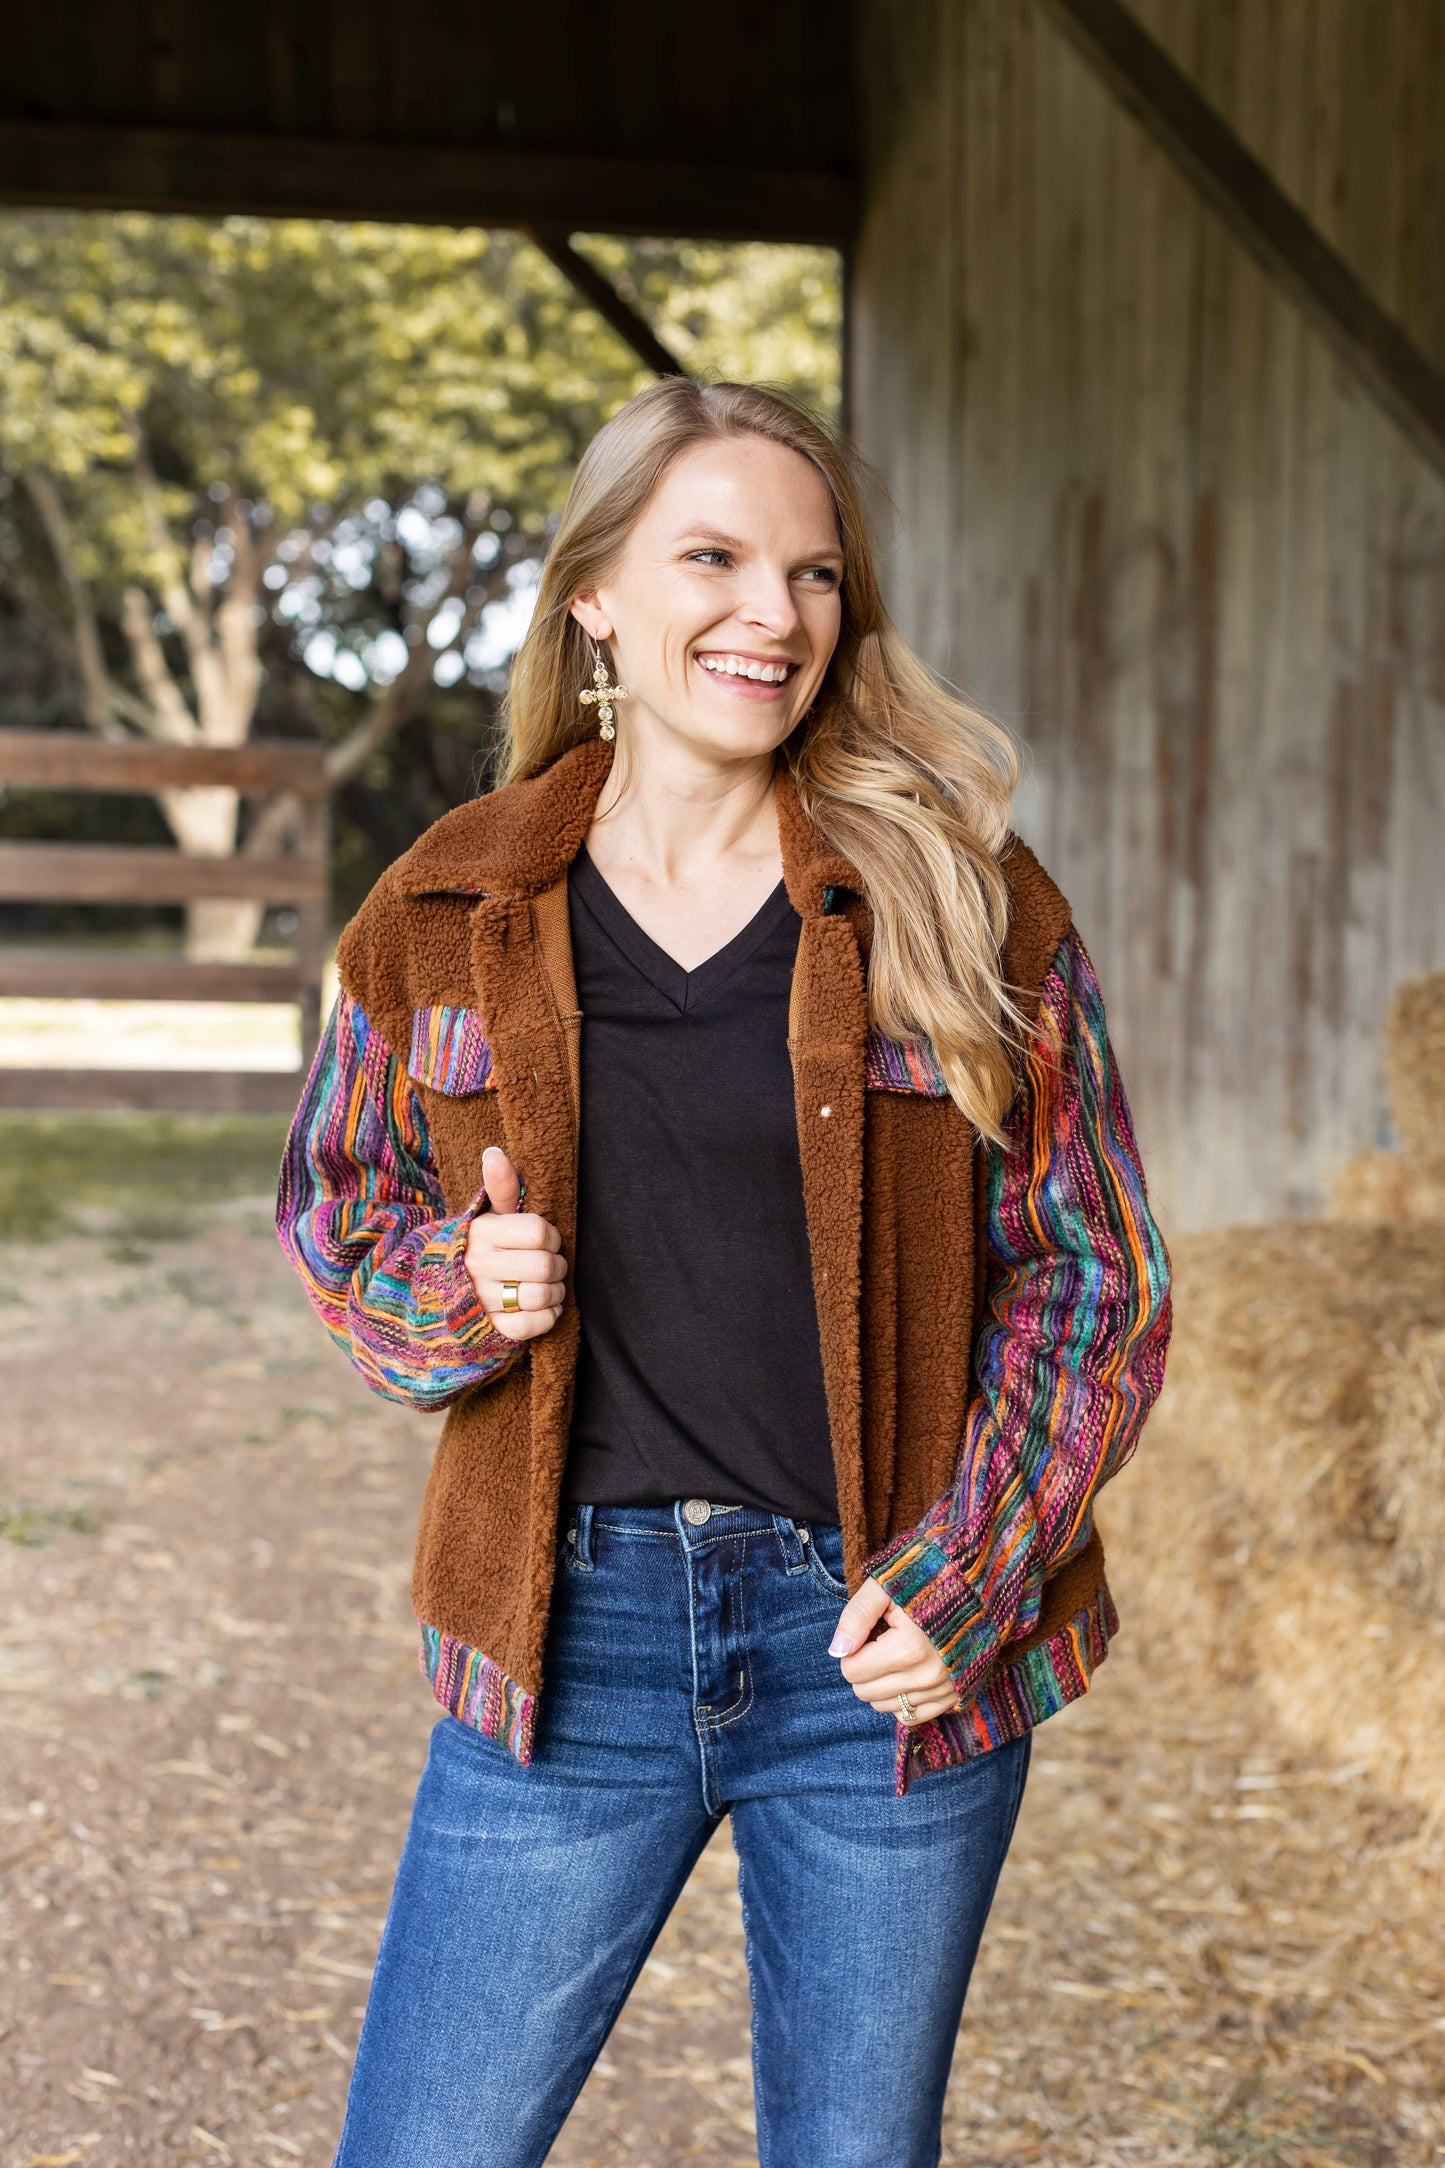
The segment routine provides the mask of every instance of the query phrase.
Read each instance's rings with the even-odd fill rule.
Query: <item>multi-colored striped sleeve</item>
[[[468,1227],[486,1200],[480,1194],[463,1212],[448,1215],[436,1171],[424,1111],[410,1078],[353,999],[341,993],[323,1034],[289,1135],[280,1178],[276,1223],[280,1240],[324,1324],[374,1391],[422,1410],[437,1410],[501,1372],[521,1346],[497,1331],[482,1307],[464,1263]]]
[[[1150,1210],[1127,1101],[1111,1052],[1098,983],[1083,945],[1071,928],[1052,959],[1003,1146],[989,1154],[987,1217],[989,1260],[984,1317],[974,1352],[975,1386],[951,1489],[921,1521],[874,1556],[866,1568],[927,1634],[949,1665],[962,1704],[976,1696],[1015,1640],[1035,1626],[1046,1576],[1091,1540],[1093,1496],[1129,1457],[1160,1386],[1171,1325],[1170,1270],[1166,1248]]]

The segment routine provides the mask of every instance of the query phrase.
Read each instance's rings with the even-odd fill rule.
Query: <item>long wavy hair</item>
[[[823,478],[834,504],[844,559],[839,640],[816,698],[783,747],[803,809],[824,838],[858,868],[874,923],[867,982],[870,1021],[888,1037],[930,1040],[950,1096],[980,1133],[997,1143],[1013,1089],[1021,1018],[1001,971],[1008,893],[999,863],[1018,767],[1008,736],[926,668],[894,627],[883,604],[863,503],[865,470],[853,449],[806,407],[764,386],[673,378],[652,384],[617,412],[592,439],[579,464],[543,569],[533,622],[514,663],[503,719],[502,783],[535,773],[596,729],[576,695],[592,674],[591,642],[569,610],[572,597],[605,583],[637,518],[676,457],[698,441],[737,436],[762,437],[803,455]]]

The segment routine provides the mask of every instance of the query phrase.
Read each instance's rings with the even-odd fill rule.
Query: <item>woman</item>
[[[1085,1690],[1115,1625],[1091,1500],[1130,1452],[1161,1381],[1169,1283],[1093,976],[1062,896],[1006,823],[1015,763],[1003,735],[930,677],[883,611],[849,455],[811,416],[760,388],[668,381],[641,393],[598,434],[579,467],[512,680],[503,786],[440,820],[380,881],[341,941],[341,995],[301,1103],[282,1178],[280,1233],[324,1322],[376,1391],[447,1416],[422,1509],[413,1586],[424,1668],[443,1707],[417,1794],[359,2046],[337,2168],[517,2168],[543,2160],[697,1856],[726,1813],[738,1855],[752,1992],[759,2155],[765,2168],[922,2168],[939,2160],[942,2104],[965,1988],[1024,1788],[1031,1726]]]

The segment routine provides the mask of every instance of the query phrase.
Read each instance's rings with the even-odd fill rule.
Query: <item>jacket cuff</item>
[[[926,1634],[946,1664],[962,1702],[970,1698],[998,1658],[1001,1640],[965,1567],[931,1535],[914,1533],[903,1535],[866,1563],[865,1570]]]
[[[418,1291],[426,1308],[436,1315],[461,1360],[488,1365],[517,1352],[523,1344],[500,1333],[483,1307],[465,1261],[470,1226],[481,1210],[490,1209],[484,1192],[479,1192],[464,1211],[436,1225],[421,1260]]]

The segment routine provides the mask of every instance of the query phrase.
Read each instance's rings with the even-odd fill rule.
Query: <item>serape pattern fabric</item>
[[[1004,1146],[988,1154],[987,1226],[990,1264],[984,1320],[974,1350],[975,1390],[951,1487],[919,1524],[870,1558],[868,1570],[931,1638],[950,1668],[964,1708],[940,1724],[959,1727],[959,1744],[981,1750],[1014,1736],[1083,1690],[1117,1623],[1106,1592],[1060,1636],[1007,1671],[1009,1643],[1027,1638],[1038,1617],[1045,1577],[1090,1541],[1095,1493],[1128,1459],[1160,1386],[1171,1325],[1170,1260],[1149,1206],[1128,1104],[1112,1058],[1098,983],[1084,946],[1072,931],[1061,944],[1045,980],[1020,1090],[1006,1121]]]

